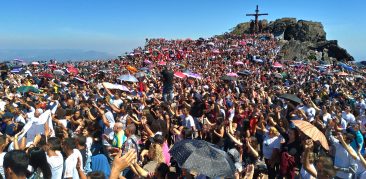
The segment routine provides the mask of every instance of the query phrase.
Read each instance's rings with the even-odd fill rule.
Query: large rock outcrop
[[[282,40],[282,49],[280,53],[284,59],[318,60],[313,55],[321,53],[322,60],[327,61],[335,60],[342,61],[354,61],[354,58],[344,49],[339,46],[336,40],[327,40],[323,25],[319,22],[315,22],[303,20],[298,20],[298,21],[294,18],[284,18],[278,19],[269,23],[265,20],[260,21],[263,32],[269,32],[273,34],[278,39]],[[252,29],[251,28],[250,22],[240,24],[234,28],[231,33],[237,34],[250,33]]]
[[[322,24],[318,22],[314,22],[308,21],[300,20],[295,24],[291,25],[287,27],[284,34],[285,35],[284,39],[289,40],[293,39],[298,40],[302,42],[308,41],[312,42],[316,42],[325,41],[326,39],[326,34],[325,32]]]

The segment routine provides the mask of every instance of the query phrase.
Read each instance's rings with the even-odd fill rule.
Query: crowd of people
[[[218,178],[300,178],[304,179],[317,178],[323,179],[336,178],[366,178],[365,144],[366,124],[365,80],[362,69],[342,64],[284,60],[279,56],[280,46],[272,34],[262,34],[235,36],[227,34],[219,37],[181,40],[147,39],[145,45],[118,59],[106,61],[88,61],[64,63],[53,61],[46,63],[35,63],[9,68],[3,68],[1,72],[0,101],[1,126],[0,149],[0,173],[3,178],[43,178],[48,179],[77,178],[158,178],[210,178],[203,173],[181,166],[177,161],[179,156],[170,155],[170,149],[183,140],[203,140],[213,144],[220,150],[225,151],[235,165],[234,175]],[[308,128],[303,128],[294,121],[304,121]],[[319,132],[315,137],[309,131]],[[294,98],[282,97],[286,94]],[[318,136],[325,136],[321,141]]]

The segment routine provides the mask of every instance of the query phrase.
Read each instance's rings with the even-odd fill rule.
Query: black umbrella
[[[239,72],[236,74],[243,75],[251,75],[252,73],[252,72],[248,70],[244,70]]]
[[[237,79],[237,78],[233,76],[228,76],[226,75],[222,77],[221,80],[228,81],[236,81]]]
[[[172,156],[181,168],[187,169],[197,173],[205,175],[211,178],[222,177],[233,177],[236,169],[233,161],[228,154],[224,151],[219,149],[215,145],[202,140],[183,140],[183,141],[176,143],[170,151],[171,156]]]
[[[295,95],[291,94],[283,94],[278,97],[285,99],[298,103],[302,103],[302,100]]]

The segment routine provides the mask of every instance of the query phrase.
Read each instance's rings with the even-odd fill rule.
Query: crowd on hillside
[[[20,178],[71,179],[88,178],[93,179],[112,178],[154,178],[159,179],[172,178],[287,178],[318,179],[341,178],[366,178],[365,144],[366,124],[365,80],[362,69],[344,63],[338,64],[284,60],[279,56],[280,46],[271,33],[239,36],[227,35],[208,39],[184,40],[146,39],[146,45],[118,59],[107,61],[88,61],[65,63],[50,62],[46,63],[33,62],[27,65],[14,65],[2,64],[0,88],[0,115],[1,119],[0,156],[0,176],[7,179]],[[191,166],[202,161],[214,151],[228,157],[226,165],[233,166],[232,175],[215,175]],[[193,145],[196,140],[207,143],[212,147],[200,147],[195,151],[184,148],[182,142]],[[226,166],[214,164],[206,163],[208,168],[220,170]],[[188,152],[193,154],[193,158],[182,160]],[[172,152],[173,148],[178,148],[179,154]]]

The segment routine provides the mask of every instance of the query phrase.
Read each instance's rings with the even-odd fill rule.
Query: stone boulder
[[[296,24],[297,22],[296,18],[283,18],[272,21],[268,24],[266,31],[273,33],[275,35],[279,35],[284,33],[289,26],[292,26]]]
[[[290,39],[298,40],[302,42],[308,41],[312,42],[316,42],[325,41],[326,39],[326,34],[323,26],[320,22],[316,22],[300,20],[295,24],[288,25],[284,33],[284,36],[285,40],[292,40]]]
[[[305,60],[309,59],[310,54],[314,51],[309,49],[315,49],[314,43],[313,45],[311,42],[303,42],[296,40],[292,39],[288,41],[283,41],[282,46],[280,53],[280,54],[283,59],[290,60]]]
[[[319,51],[324,51],[324,49],[327,49],[328,51],[328,56],[331,57],[338,59],[336,60],[345,61],[354,61],[354,58],[348,53],[346,49],[340,47],[338,44],[337,40],[329,40],[331,41],[327,41],[319,42],[317,45],[316,50]]]

